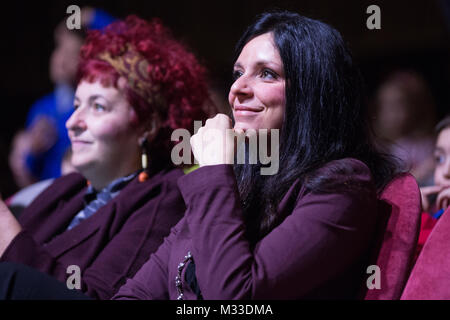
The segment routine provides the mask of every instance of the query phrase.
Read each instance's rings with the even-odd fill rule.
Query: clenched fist
[[[190,141],[194,156],[201,166],[224,164],[233,164],[234,156],[234,137],[243,134],[243,130],[232,130],[232,120],[224,114],[218,114],[213,118],[208,119],[203,127],[200,128],[196,134],[191,137]]]

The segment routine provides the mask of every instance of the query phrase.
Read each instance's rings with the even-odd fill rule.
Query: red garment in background
[[[438,220],[430,215],[428,212],[422,212],[421,219],[421,224],[419,237],[415,256],[414,261],[416,261],[428,237]]]

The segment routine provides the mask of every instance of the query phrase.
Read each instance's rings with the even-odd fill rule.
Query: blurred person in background
[[[423,211],[421,221],[421,229],[418,244],[417,256],[419,254],[428,237],[438,220],[450,205],[450,116],[448,116],[439,122],[436,128],[437,137],[433,155],[435,164],[434,175],[434,184],[430,186],[421,187],[422,203],[422,207]]]
[[[81,29],[69,30],[66,25],[66,20],[61,21],[57,26],[54,32],[55,47],[51,55],[49,71],[51,80],[54,85],[54,91],[39,99],[32,105],[27,116],[25,129],[17,132],[13,139],[9,160],[10,167],[17,185],[22,188],[38,181],[57,178],[61,175],[61,164],[70,144],[65,123],[73,111],[73,101],[76,82],[76,74],[78,63],[79,51],[85,37],[86,30],[100,29],[112,22],[114,18],[102,10],[86,7],[81,10]]]
[[[23,188],[5,200],[6,204],[17,219],[24,209],[44,190],[54,182],[55,178],[50,178],[48,179],[42,180],[27,186]],[[70,146],[66,152],[63,158],[61,165],[61,175],[66,175],[76,171],[71,162],[71,156],[72,152]]]
[[[436,109],[431,92],[425,81],[418,73],[411,71],[397,71],[390,74],[386,80],[382,83],[377,92],[375,102],[375,121],[374,125],[377,135],[386,142],[392,154],[404,161],[407,167],[417,180],[420,186],[431,185],[433,181],[434,157],[434,130],[436,115]]]

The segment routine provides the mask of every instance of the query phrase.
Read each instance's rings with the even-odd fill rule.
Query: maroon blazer
[[[340,186],[333,191],[312,193],[303,186],[296,192],[297,180],[283,199],[278,209],[284,220],[266,236],[251,250],[244,234],[244,222],[234,172],[230,165],[205,166],[179,179],[179,185],[187,206],[185,217],[176,225],[160,247],[134,276],[115,295],[114,299],[176,299],[179,293],[175,284],[179,263],[183,261],[188,252],[192,254],[199,288],[204,299],[281,299],[356,298],[360,287],[367,282],[367,261],[375,232],[377,216],[377,195],[370,171],[366,165],[356,159],[343,159],[328,163],[324,168],[331,184],[336,183]],[[186,279],[186,272],[192,259],[180,269],[184,299],[197,299],[196,295]],[[338,170],[344,163],[348,170]]]
[[[39,195],[21,215],[19,221],[24,229],[12,241],[2,256],[0,261],[10,261],[25,264],[52,275],[65,283],[68,277],[67,266],[74,265],[80,266],[82,291],[95,298],[108,299],[124,284],[126,277],[131,277],[160,245],[164,238],[183,215],[186,208],[177,185],[177,179],[184,174],[180,169],[171,169],[158,172],[145,182],[141,183],[135,178],[114,198],[90,217],[72,229],[67,231],[67,227],[75,215],[84,207],[83,198],[86,188],[86,181],[80,174],[72,174],[59,178],[48,188]]]

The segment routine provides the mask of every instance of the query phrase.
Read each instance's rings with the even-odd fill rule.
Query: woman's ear
[[[161,126],[161,121],[159,117],[155,114],[145,123],[143,123],[142,129],[143,131],[139,138],[139,145],[143,145],[142,144],[146,139],[147,143],[151,143],[156,137],[158,133]]]

